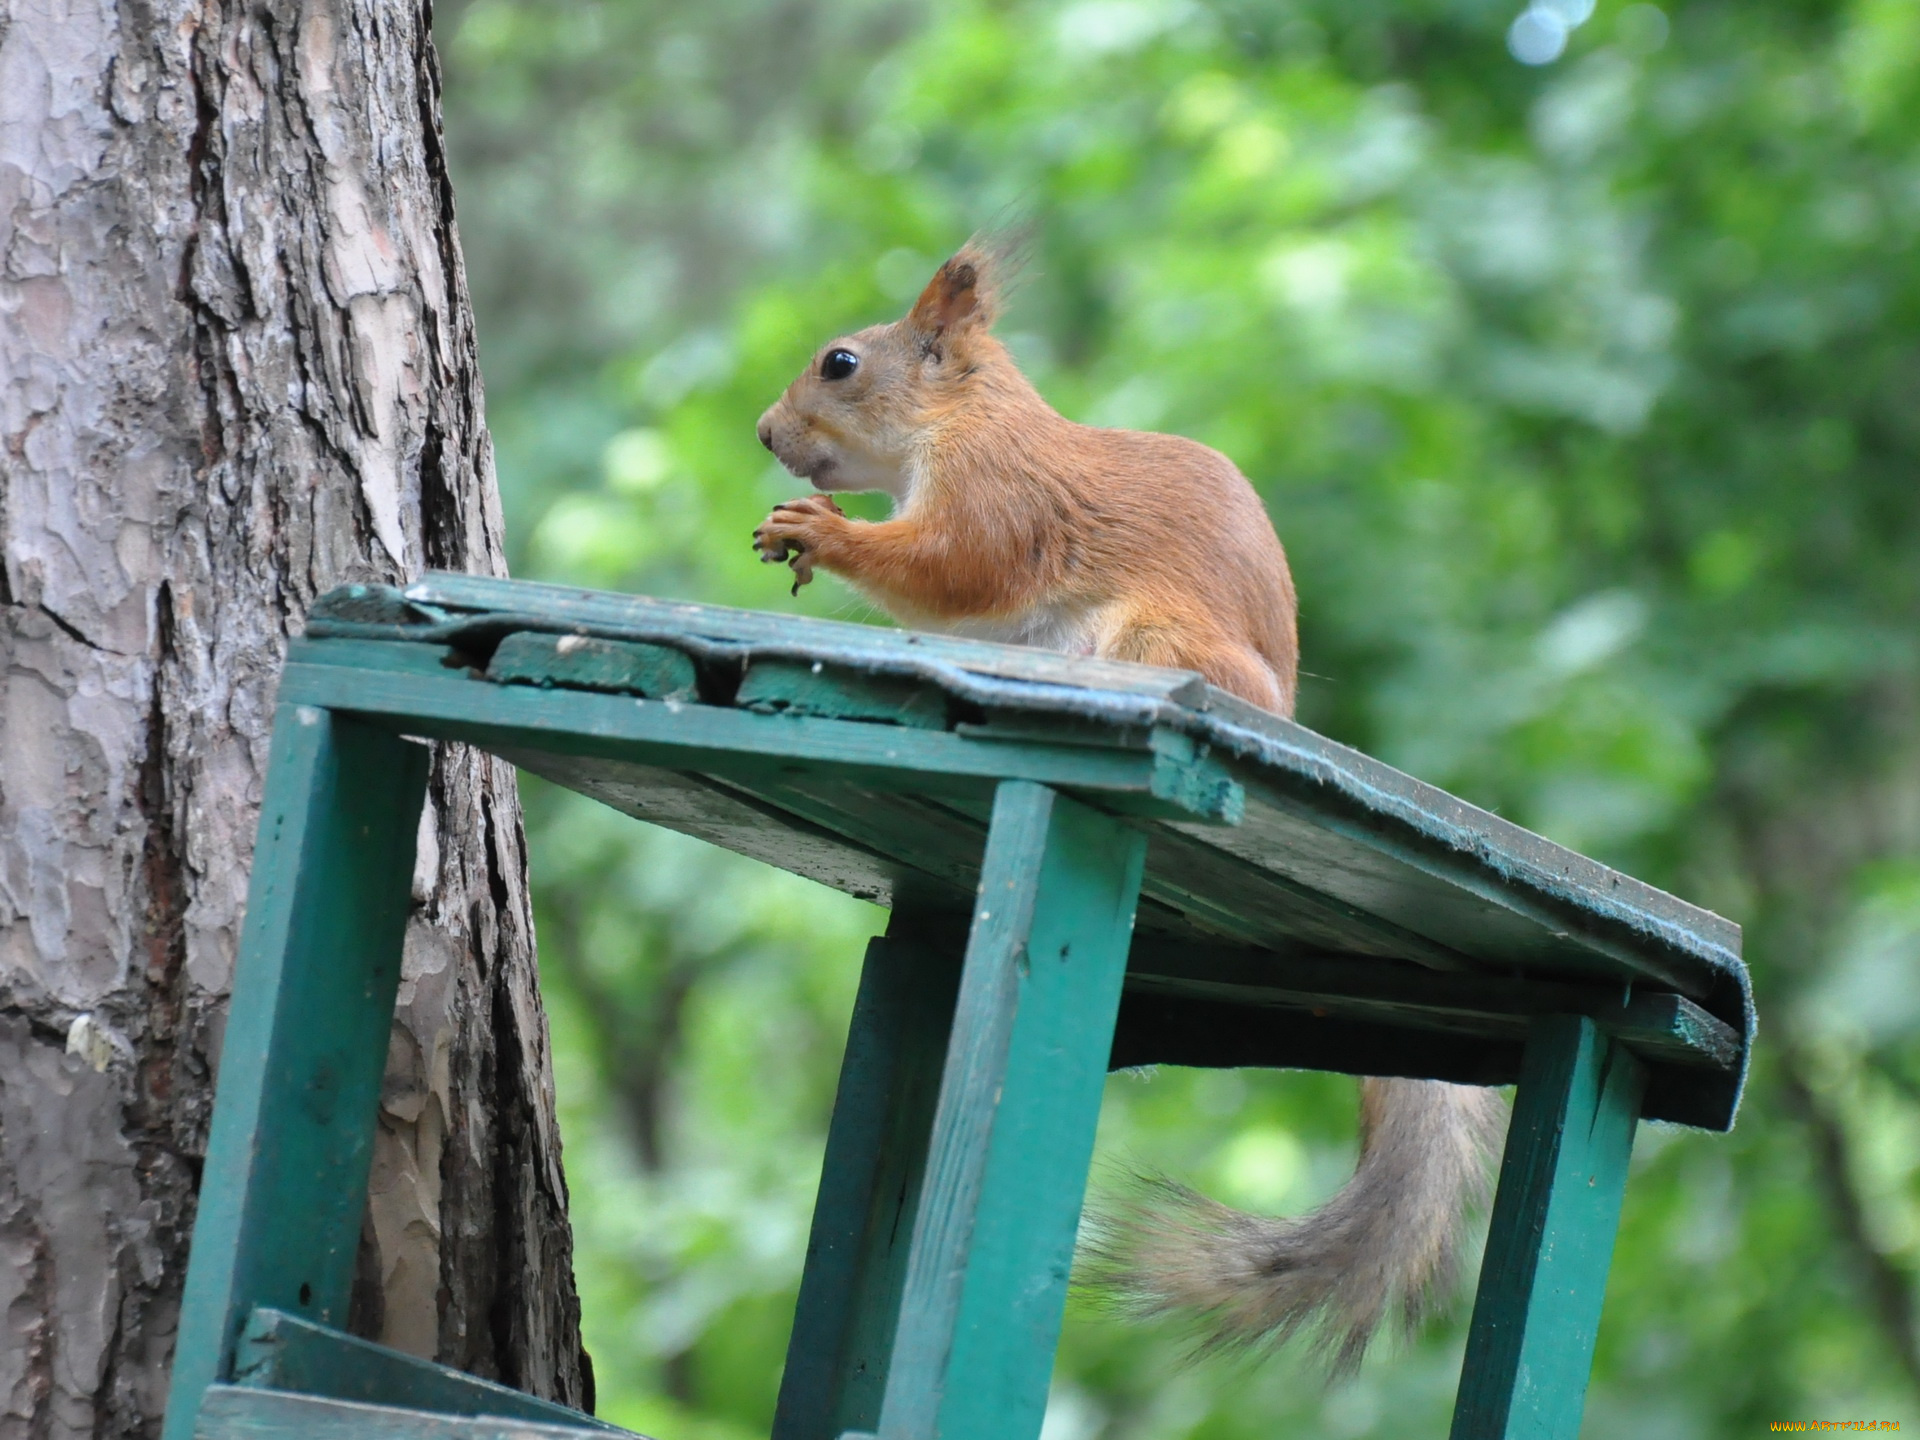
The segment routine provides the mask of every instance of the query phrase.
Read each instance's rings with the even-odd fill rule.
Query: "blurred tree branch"
[[[1862,868],[1920,845],[1920,822],[1908,801],[1920,771],[1920,729],[1915,723],[1912,687],[1882,676],[1849,692],[1755,696],[1728,727],[1719,806],[1734,819],[1743,864],[1766,905],[1752,927],[1766,951],[1757,973],[1767,990],[1762,1011],[1777,1016],[1770,1027],[1785,1110],[1805,1128],[1812,1144],[1815,1184],[1837,1240],[1866,1293],[1867,1310],[1912,1387],[1920,1391],[1920,1325],[1915,1312],[1916,1275],[1876,1241],[1869,1202],[1861,1187],[1857,1148],[1841,1104],[1816,1082],[1808,1041],[1816,1027],[1834,1022],[1818,1004],[1816,987],[1834,961],[1851,911],[1850,897]],[[1866,1062],[1910,1104],[1920,1099],[1920,1090],[1890,1057],[1869,1055]]]
[[[691,955],[668,944],[663,964],[649,979],[640,998],[606,983],[588,961],[582,930],[575,919],[579,906],[556,905],[545,918],[545,928],[552,941],[544,956],[565,973],[566,982],[582,998],[581,1014],[632,1138],[635,1155],[646,1174],[655,1175],[665,1169],[666,1108],[674,1063],[680,1051],[685,1011],[699,973],[710,966],[711,957]]]
[[[1791,1041],[1777,1044],[1783,1095],[1788,1109],[1808,1130],[1813,1143],[1814,1175],[1842,1244],[1862,1280],[1877,1323],[1912,1385],[1920,1390],[1920,1333],[1916,1332],[1913,1298],[1916,1279],[1909,1270],[1874,1241],[1865,1200],[1858,1185],[1852,1142],[1845,1123],[1835,1108],[1829,1106],[1807,1076],[1807,1058],[1799,1045]]]
[[[564,902],[548,907],[543,926],[547,939],[542,961],[558,968],[581,1001],[580,1010],[603,1075],[624,1119],[635,1157],[645,1175],[658,1176],[667,1168],[666,1131],[672,1073],[681,1050],[687,1002],[709,957],[692,955],[668,944],[665,965],[649,979],[642,1001],[605,982],[588,959],[582,930],[576,918],[582,907]],[[691,1346],[659,1356],[663,1391],[675,1401],[689,1407],[698,1401]]]

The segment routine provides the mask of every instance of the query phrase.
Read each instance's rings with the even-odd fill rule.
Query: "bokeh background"
[[[1744,923],[1764,1024],[1745,1113],[1731,1137],[1648,1126],[1637,1149],[1585,1433],[1596,1440],[1754,1436],[1777,1419],[1900,1419],[1916,1424],[1915,1274],[1920,1252],[1920,9],[1912,0],[1535,0],[971,0],[463,0],[438,15],[449,136],[517,574],[805,613],[879,620],[829,579],[790,599],[785,572],[756,565],[747,538],[769,505],[797,491],[754,441],[754,417],[831,334],[899,314],[939,260],[976,226],[1016,214],[1034,225],[1033,262],[1001,330],[1046,395],[1078,420],[1182,431],[1228,452],[1261,489],[1292,556],[1303,601],[1306,723]],[[872,909],[529,784],[542,965],[554,1027],[585,1318],[606,1416],[678,1440],[764,1436],[777,1384],[838,1058]],[[1327,1391],[1293,1359],[1182,1366],[1178,1337],[1070,1312],[1046,1440],[1442,1436],[1462,1344],[1461,1321],[1379,1350],[1353,1384]],[[1110,1082],[1101,1150],[1162,1165],[1239,1204],[1287,1211],[1329,1193],[1353,1160],[1354,1087],[1333,1076],[1165,1072]]]

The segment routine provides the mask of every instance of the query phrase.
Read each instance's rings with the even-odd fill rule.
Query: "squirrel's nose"
[[[771,452],[773,450],[772,427],[770,420],[763,416],[758,423],[757,433],[761,444]]]

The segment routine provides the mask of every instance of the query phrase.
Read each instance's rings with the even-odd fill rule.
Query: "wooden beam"
[[[749,662],[733,704],[756,713],[785,714],[897,724],[920,729],[947,730],[949,702],[939,689],[908,677],[874,675],[822,663],[779,659],[756,659]]]
[[[282,703],[276,717],[246,916],[220,1062],[218,1095],[201,1186],[164,1435],[166,1440],[190,1440],[202,1391],[228,1376],[240,1327],[256,1305],[267,1305],[322,1324],[345,1324],[366,1193],[377,1107],[400,968],[418,823],[424,799],[430,752],[388,731],[307,706]]]
[[[1044,787],[1012,780],[999,786],[914,1231],[902,1308],[878,1432],[896,1440],[1035,1440],[1043,1417],[1144,857],[1145,835]]]
[[[604,1440],[605,1430],[518,1420],[446,1416],[397,1407],[379,1406],[272,1391],[217,1385],[208,1390],[192,1440]]]
[[[687,655],[670,647],[581,636],[524,632],[508,635],[495,649],[485,672],[489,681],[632,694],[654,699],[671,699],[690,702],[698,698],[695,665]]]
[[[889,937],[870,941],[840,1077],[789,1351],[772,1430],[773,1440],[832,1440],[846,1430],[874,1428],[879,1419],[960,978],[962,935],[957,926],[945,945],[932,938],[909,937],[913,917],[897,913]]]
[[[685,704],[472,680],[460,673],[422,674],[414,662],[374,669],[366,655],[378,646],[398,653],[418,648],[397,642],[299,641],[280,681],[282,702],[340,709],[418,735],[467,741],[495,751],[537,749],[707,772],[751,782],[756,777],[775,778],[797,766],[835,766],[854,782],[937,794],[943,789],[978,790],[1009,777],[1091,794],[1115,811],[1232,824],[1240,816],[1244,793],[1219,762],[1185,742],[1167,751],[1106,750],[1089,746],[1016,743],[981,745],[951,733],[853,721],[754,713],[721,706],[699,706],[698,724],[687,723]],[[297,657],[323,656],[345,643],[354,645],[354,664],[336,666]]]
[[[1484,972],[1443,974],[1412,964],[1361,955],[1258,949],[1141,939],[1133,946],[1128,984],[1252,1007],[1284,1006],[1394,1024],[1521,1038],[1531,1018],[1551,1014],[1586,1014],[1650,1059],[1709,1070],[1736,1071],[1742,1058],[1739,1033],[1685,997],[1643,986],[1530,977],[1521,985],[1508,975]]]
[[[562,586],[441,572],[430,574],[406,589],[404,599],[415,604],[469,612],[460,618],[472,622],[521,615],[533,629],[567,626],[647,631],[739,645],[836,648],[884,659],[939,662],[977,673],[1032,682],[1095,688],[1159,698],[1197,701],[1207,689],[1196,673],[1057,653],[1047,650],[912,633],[890,628],[580,589]],[[316,621],[324,608],[346,592],[334,592],[316,604]]]
[[[1465,1357],[1450,1440],[1577,1440],[1645,1076],[1641,1064],[1588,1017],[1554,1016],[1534,1022],[1518,1089]]]
[[[268,1308],[256,1308],[249,1319],[236,1349],[233,1378],[237,1385],[353,1402],[405,1407],[450,1416],[489,1416],[576,1427],[604,1436],[631,1434],[570,1408]]]

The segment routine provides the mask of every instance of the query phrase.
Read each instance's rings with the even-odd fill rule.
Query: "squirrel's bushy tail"
[[[1164,1178],[1145,1178],[1127,1202],[1090,1218],[1082,1282],[1130,1314],[1179,1316],[1195,1323],[1201,1351],[1244,1349],[1310,1329],[1335,1375],[1352,1370],[1384,1317],[1397,1310],[1410,1329],[1431,1311],[1454,1281],[1465,1214],[1485,1197],[1505,1106],[1495,1091],[1420,1080],[1368,1079],[1362,1083],[1362,1151],[1355,1175],[1318,1210],[1294,1219],[1270,1218],[1242,1213]]]

